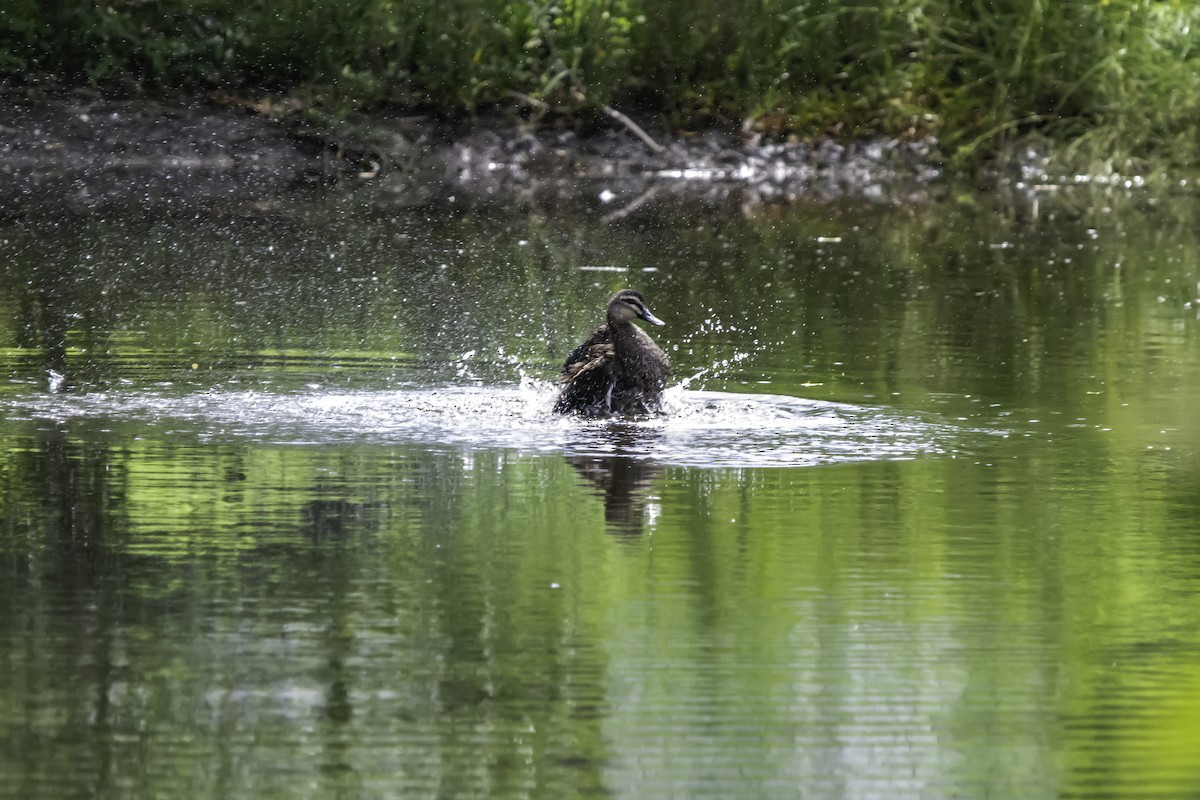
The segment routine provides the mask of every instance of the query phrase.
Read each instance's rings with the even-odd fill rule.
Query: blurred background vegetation
[[[5,0],[0,10],[0,78],[10,85],[79,84],[126,90],[287,94],[307,107],[339,113],[389,104],[429,109],[456,117],[508,112],[537,123],[587,128],[607,103],[646,123],[677,132],[708,128],[804,138],[822,135],[937,136],[948,154],[969,162],[1036,135],[1067,145],[1066,149],[1104,160],[1149,159],[1177,166],[1194,165],[1200,129],[1200,3],[1182,0],[199,0]]]

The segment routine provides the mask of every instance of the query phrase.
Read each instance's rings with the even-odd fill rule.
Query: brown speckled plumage
[[[639,415],[660,411],[662,393],[670,373],[669,359],[649,335],[631,321],[636,317],[658,325],[664,324],[651,314],[640,292],[627,289],[614,294],[608,305],[606,324],[598,328],[567,357],[559,380],[564,385],[553,409],[559,413],[578,413],[586,416]]]

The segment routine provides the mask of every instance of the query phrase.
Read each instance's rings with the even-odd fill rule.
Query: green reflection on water
[[[293,393],[479,382],[486,386],[551,373],[616,284],[638,284],[670,326],[657,331],[682,378],[719,365],[696,382],[714,390],[781,393],[927,413],[1008,432],[936,457],[802,469],[697,469],[643,461],[404,443],[254,440],[119,414],[0,421],[0,670],[1,791],[12,797],[521,795],[919,797],[1186,796],[1197,792],[1200,541],[1200,333],[1193,201],[1146,207],[1112,197],[1028,221],[969,200],[932,209],[783,208],[739,216],[662,207],[604,226],[584,214],[393,219],[336,207],[192,222],[103,223],[76,219],[51,237],[31,224],[2,231],[11,257],[0,276],[0,362],[10,377],[0,401],[44,392],[48,370],[62,371],[67,392],[185,395],[227,385]],[[577,267],[630,266],[626,275]]]

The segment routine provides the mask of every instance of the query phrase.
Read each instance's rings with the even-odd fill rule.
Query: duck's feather
[[[554,407],[555,411],[561,413],[574,411],[591,416],[603,415],[611,412],[611,395],[616,382],[614,349],[607,326],[602,326],[570,354],[564,363],[559,379],[563,387]]]
[[[619,359],[609,326],[601,326],[565,360],[559,381],[564,385],[553,409],[558,413],[574,412],[589,416],[654,413],[658,408],[660,396],[670,372],[665,356],[646,334],[634,326],[630,326],[626,336],[636,341],[638,345]]]
[[[565,361],[559,379],[563,387],[553,409],[559,413],[577,413],[587,416],[642,415],[656,413],[661,408],[661,396],[670,373],[669,359],[651,337],[627,318],[618,318],[613,311],[614,306],[626,296],[632,296],[647,320],[656,321],[645,308],[640,293],[626,291],[615,295],[609,306],[608,323],[595,329],[585,341],[571,352]]]
[[[593,352],[593,348],[608,346],[611,353],[611,334],[608,324],[596,328],[585,341],[569,354],[563,365],[562,371],[563,379],[577,371],[599,353]]]

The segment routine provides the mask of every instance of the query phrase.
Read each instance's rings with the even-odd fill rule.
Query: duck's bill
[[[656,317],[647,309],[643,309],[642,319],[652,324],[659,326],[664,326],[665,322]]]

